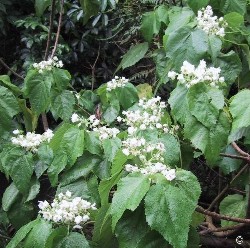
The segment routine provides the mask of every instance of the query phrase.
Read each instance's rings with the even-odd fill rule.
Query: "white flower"
[[[63,67],[63,64],[61,60],[60,62],[56,56],[52,58],[50,58],[46,61],[42,61],[39,63],[34,63],[33,66],[36,70],[37,69],[40,74],[46,72],[46,71],[50,71],[54,68],[53,67],[59,68]]]
[[[78,114],[74,113],[73,113],[71,117],[71,122],[74,123],[79,122],[81,120]]]
[[[177,73],[173,71],[169,71],[168,73],[168,77],[172,79],[173,81],[176,77],[177,75]]]
[[[79,216],[76,216],[74,221],[77,225],[81,223],[83,221],[83,217],[78,215]]]
[[[128,79],[124,78],[126,77],[121,77],[115,76],[115,78],[108,82],[107,83],[107,91],[112,91],[114,89],[118,88],[122,88],[128,83]]]
[[[13,135],[14,133],[15,135],[20,134],[20,130],[17,129],[13,131]]]

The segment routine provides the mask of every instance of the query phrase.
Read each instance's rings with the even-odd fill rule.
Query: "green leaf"
[[[90,17],[94,16],[98,14],[100,5],[98,1],[96,0],[80,0],[80,3],[82,8],[84,12],[84,24],[88,23],[87,22],[90,18]]]
[[[53,76],[53,79],[56,87],[59,91],[63,91],[63,90],[67,89],[67,88],[70,84],[71,77],[70,73],[66,70],[58,68],[54,68],[52,72]]]
[[[227,14],[224,16],[225,21],[228,23],[229,27],[234,28],[238,28],[243,25],[244,21],[244,17],[240,14],[236,12],[232,12]]]
[[[166,56],[172,60],[175,65],[174,69],[179,69],[182,65],[185,60],[186,60],[193,64],[198,64],[201,59],[205,56],[209,49],[208,39],[208,35],[202,30],[198,29],[194,30],[189,26],[185,26],[172,32],[168,36],[164,36],[164,46],[166,50]]]
[[[140,99],[145,98],[152,98],[153,96],[152,86],[146,83],[142,84],[140,84],[136,86],[137,92],[138,92],[138,96]]]
[[[246,13],[247,1],[248,0],[225,0],[221,10],[224,14],[232,12],[237,12],[241,14],[242,15],[244,15]]]
[[[118,247],[118,245],[117,240],[112,232],[111,223],[110,208],[110,204],[106,204],[108,205],[103,205],[99,210],[98,208],[98,212],[96,216],[96,221],[94,227],[93,236],[92,240],[95,248],[103,247],[107,248],[111,248]]]
[[[146,219],[151,228],[157,231],[175,248],[185,248],[187,244],[189,228],[190,222],[191,224],[192,215],[195,210],[201,191],[199,184],[195,176],[191,172],[185,171],[179,171],[177,175],[177,180],[181,180],[178,183],[178,187],[168,184],[162,185],[164,184],[152,185],[145,198],[145,209]]]
[[[216,124],[219,114],[220,110],[224,107],[224,97],[223,92],[218,89],[209,87],[209,86],[200,83],[193,86],[189,89],[187,96],[188,103],[191,114],[196,117],[196,119],[202,123],[205,126],[209,128]]]
[[[37,113],[35,114],[39,114],[46,111],[50,104],[50,93],[53,80],[52,75],[49,73],[45,73],[41,74],[39,73],[35,70],[29,70],[27,76],[25,77],[24,84],[24,94],[30,101],[32,109]]]
[[[123,216],[119,221],[116,226],[115,233],[118,239],[119,243],[119,248],[126,248],[137,247],[139,243],[144,237],[149,230],[149,227],[146,222],[145,217],[144,210],[141,206],[134,211],[135,212],[126,211]]]
[[[58,177],[59,173],[63,171],[63,170],[67,165],[68,158],[66,154],[62,153],[56,153],[51,165],[50,166],[47,172],[48,172],[49,179],[51,183],[52,186],[56,186],[56,185],[58,182]]]
[[[137,90],[134,85],[130,84],[132,83],[128,83],[122,88],[117,88],[116,90],[116,94],[119,101],[122,106],[125,110],[132,106],[135,103],[139,100]]]
[[[241,160],[237,159],[235,159],[227,157],[222,157],[220,161],[219,161],[217,165],[219,166],[222,172],[226,175],[234,171],[238,170],[242,162]],[[235,155],[239,155],[235,149],[230,145],[226,147],[225,151],[223,151],[223,153],[228,154]]]
[[[6,247],[7,248],[16,248],[19,244],[27,235],[31,230],[37,223],[39,220],[37,219],[35,220],[30,222],[18,230],[14,237],[11,240]]]
[[[86,150],[90,152],[92,154],[100,155],[102,153],[101,144],[100,140],[99,139],[94,132],[85,132],[85,146]]]
[[[112,187],[117,184],[121,177],[121,173],[119,172],[118,172],[111,177],[107,179],[102,180],[99,185],[99,187],[98,189],[101,200],[101,204],[102,206],[108,204],[109,200],[109,194]]]
[[[145,56],[146,52],[147,52],[149,47],[147,42],[144,42],[130,47],[129,51],[124,55],[121,62],[116,70],[117,71],[122,68],[123,69],[127,68],[134,65]]]
[[[63,239],[60,243],[58,247],[59,248],[68,248],[72,247],[77,248],[88,248],[90,247],[89,244],[84,235],[81,234],[76,232],[71,232],[69,235],[64,238]]]
[[[8,75],[0,75],[0,85],[5,87],[9,89],[12,93],[18,96],[22,94],[22,92],[19,88],[19,87],[11,83],[10,78]]]
[[[52,229],[52,224],[47,221],[46,221],[43,219],[39,219],[36,224],[35,224],[25,240],[24,247],[27,248],[41,248],[45,247],[45,245],[46,241],[50,234]]]
[[[9,131],[12,129],[12,117],[19,113],[19,108],[18,103],[16,99],[11,91],[4,87],[0,86],[0,117],[1,115],[0,122],[0,137],[4,132]]]
[[[111,174],[113,175],[121,171],[124,167],[124,165],[128,158],[127,157],[122,151],[122,149],[119,149],[116,153],[114,158],[112,162]]]
[[[152,39],[154,34],[158,34],[161,26],[161,24],[156,11],[150,11],[152,12],[148,12],[144,14],[143,14],[142,18],[141,31],[144,38],[147,42],[151,42]]]
[[[33,167],[34,167],[33,163],[32,154],[30,153],[25,154],[25,152],[22,148],[18,147],[10,147],[9,149],[5,150],[1,153],[1,159],[2,165],[11,177],[19,191],[24,194],[28,192],[30,185],[30,180],[33,173]]]
[[[188,118],[191,114],[188,106],[187,95],[188,89],[182,84],[178,84],[176,88],[172,91],[170,97],[168,101],[170,105],[171,109],[171,112],[174,118],[182,124],[184,124],[187,117]]]
[[[242,69],[242,66],[241,61],[237,53],[230,51],[230,52],[226,54],[222,54],[213,61],[215,67],[220,67],[221,69],[221,75],[223,75],[225,79],[225,81],[227,85],[231,85],[236,79],[239,75]]]
[[[25,202],[31,201],[31,200],[35,199],[35,198],[38,194],[40,190],[40,184],[39,180],[35,177],[34,177],[31,179],[30,186],[31,184],[27,198]]]
[[[2,200],[2,206],[3,210],[7,212],[13,204],[18,198],[18,197],[20,194],[20,193],[14,183],[12,182],[6,189],[3,195]]]
[[[137,208],[150,187],[150,180],[145,176],[141,174],[129,174],[129,175],[125,177],[120,180],[117,186],[117,191],[116,191],[112,200],[111,210],[112,218],[112,229],[114,230],[115,227],[118,221],[121,217],[126,209],[133,211]]]
[[[54,116],[55,114],[55,117],[59,117],[63,120],[69,120],[72,115],[74,109],[75,99],[75,98],[72,92],[67,90],[65,90],[59,93],[57,93],[52,95],[52,100],[51,105],[52,103],[52,111]]]
[[[118,150],[120,149],[121,145],[121,140],[119,138],[115,137],[116,138],[108,139],[104,140],[103,142],[104,154],[107,159],[108,159],[108,161],[112,162]]]
[[[60,179],[60,184],[63,185],[61,186],[66,185],[75,181],[82,177],[86,177],[92,172],[93,168],[99,165],[101,160],[100,158],[94,155],[90,154],[84,153],[82,157],[78,158],[78,159],[74,165],[69,170],[65,171]]]
[[[166,151],[163,155],[164,158],[166,163],[171,166],[171,165],[173,166],[178,164],[180,157],[180,145],[178,141],[173,135],[169,134],[163,134],[159,140],[159,141],[163,142],[163,143],[165,147],[165,151]]]
[[[190,7],[195,13],[202,8],[207,6],[209,2],[209,0],[198,0],[200,1],[192,0],[188,0],[187,2]]]
[[[200,246],[200,237],[198,233],[195,228],[191,226],[190,231],[189,229],[188,241],[187,248],[199,248]]]
[[[232,130],[233,131],[234,131],[243,127],[247,127],[250,126],[250,90],[248,89],[246,89],[241,91],[231,98],[231,101],[229,109],[233,117]]]
[[[50,6],[51,2],[50,0],[35,0],[35,5],[36,15],[39,17],[41,17],[48,6]]]
[[[117,117],[119,115],[120,107],[119,102],[118,100],[114,100],[110,102],[110,104],[105,111],[102,116],[105,121],[107,124],[111,124]]]
[[[206,127],[199,122],[194,117],[190,117],[186,122],[184,129],[184,134],[185,138],[189,139],[196,149],[197,148],[202,151],[209,163],[214,164],[218,158],[220,153],[222,149],[226,147],[228,135],[230,130],[230,124],[227,115],[223,112],[221,112],[217,124],[210,128]]]
[[[208,42],[209,48],[208,52],[210,55],[213,61],[214,60],[219,56],[219,55],[222,48],[222,42],[220,38],[218,36],[214,35],[209,35],[208,38]]]
[[[171,247],[167,242],[158,232],[154,231],[151,231],[147,233],[142,240],[141,240],[136,248],[154,248],[158,247],[165,248],[169,248]]]
[[[59,242],[66,236],[67,236],[68,231],[67,228],[68,227],[63,226],[59,227],[55,229],[53,229],[48,238],[45,245],[46,248],[56,248]]]
[[[244,196],[237,194],[233,194],[235,195],[229,195],[222,200],[220,204],[220,214],[231,216],[233,217],[244,218],[246,213],[246,205],[247,203],[245,198],[242,197]],[[223,227],[226,226],[231,226],[235,224],[235,222],[225,220],[221,220],[221,224]]]
[[[78,100],[79,104],[83,107],[88,111],[90,112],[94,112],[95,106],[95,105],[98,101],[98,96],[90,90],[87,90],[82,93],[84,94],[80,94],[80,98]]]

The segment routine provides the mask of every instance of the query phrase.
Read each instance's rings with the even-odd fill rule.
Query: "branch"
[[[44,59],[45,60],[49,59],[48,58],[49,52],[51,41],[53,27],[53,23],[55,12],[55,8],[56,0],[52,0],[51,10],[50,19],[49,30],[47,43],[46,48]]]
[[[24,78],[13,70],[0,58],[0,62],[5,68],[11,72],[17,77],[23,80],[24,80]]]
[[[242,150],[235,142],[232,142],[231,144],[236,151],[240,154],[245,157],[249,157],[250,155]]]
[[[220,156],[224,157],[228,157],[234,159],[239,159],[246,160],[249,164],[250,160],[250,157],[235,155],[228,154],[222,153],[220,153]]]
[[[56,51],[59,39],[61,29],[62,21],[62,17],[64,10],[64,0],[61,0],[61,7],[59,19],[58,23],[58,27],[56,35],[56,38],[54,46],[51,57],[53,58]]]
[[[95,61],[93,65],[91,66],[90,64],[92,71],[92,82],[91,89],[93,92],[95,80],[95,67],[97,62],[99,58],[100,52],[100,45],[99,43],[98,52],[98,53]]]
[[[235,222],[242,223],[250,224],[250,219],[246,219],[233,217],[225,215],[217,214],[219,213],[212,212],[208,210],[206,210],[200,206],[197,206],[195,210],[200,213],[213,217],[219,219],[228,220],[226,221],[231,221]]]
[[[220,200],[222,196],[226,193],[229,188],[229,187],[233,182],[234,181],[249,167],[249,164],[246,164],[245,166],[241,168],[241,169],[232,179],[229,183],[220,193],[212,202],[208,208],[207,210],[211,210],[217,202],[218,201]]]
[[[250,189],[249,191],[250,187],[250,168],[248,168],[248,187],[249,185],[248,190],[248,198],[247,207],[246,214],[246,218],[250,218]]]

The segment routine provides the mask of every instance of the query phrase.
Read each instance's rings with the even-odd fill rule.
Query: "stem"
[[[238,159],[247,160],[245,161],[250,162],[250,158],[245,156],[234,155],[222,153],[220,153],[220,156],[224,157],[228,157],[234,159]]]
[[[248,168],[248,198],[247,207],[246,214],[246,218],[250,218],[250,168]]]
[[[55,8],[56,0],[52,0],[51,10],[50,19],[49,30],[47,44],[45,53],[44,60],[47,60],[48,58],[49,52],[51,41],[53,27],[53,23],[55,12]]]
[[[195,210],[200,213],[213,217],[218,218],[216,219],[221,219],[229,221],[233,221],[234,222],[250,224],[250,219],[246,219],[233,217],[225,215],[217,214],[219,213],[212,212],[208,210],[206,210],[200,206],[197,206]]]
[[[56,35],[56,38],[54,46],[51,57],[53,58],[56,51],[59,39],[61,29],[62,21],[62,17],[64,10],[64,0],[61,0],[61,7],[59,19],[58,23],[58,27]]]
[[[95,80],[95,67],[99,57],[100,53],[100,45],[99,43],[98,52],[98,53],[95,61],[93,65],[92,67],[91,65],[92,73],[92,82],[91,89],[93,92]]]
[[[0,58],[0,62],[5,68],[11,72],[17,77],[23,80],[24,80],[24,78],[13,70]]]
[[[231,143],[231,144],[236,151],[243,156],[248,157],[250,156],[249,154],[245,152],[234,142]]]

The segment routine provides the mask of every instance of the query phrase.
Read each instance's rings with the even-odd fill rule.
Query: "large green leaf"
[[[187,97],[188,101],[189,109],[192,115],[205,126],[209,128],[216,124],[219,114],[220,110],[224,107],[224,99],[223,92],[218,89],[209,87],[209,86],[200,83],[191,87],[188,92]]]
[[[52,102],[51,100],[52,108],[52,112],[57,119],[59,117],[64,120],[69,120],[72,115],[74,107],[75,102],[75,98],[72,92],[67,90],[65,90],[63,91],[52,95]]]
[[[41,17],[46,9],[51,3],[51,1],[49,0],[35,0],[35,5],[36,15],[39,17]]]
[[[248,89],[246,89],[241,91],[234,96],[232,97],[229,109],[233,117],[232,130],[233,131],[234,131],[243,127],[247,127],[250,126],[250,90]]]
[[[209,35],[208,38],[209,49],[208,52],[210,55],[212,59],[213,60],[214,60],[219,56],[222,46],[222,42],[220,38],[218,36],[214,35]]]
[[[118,221],[122,216],[125,210],[128,209],[132,211],[134,211],[139,205],[145,195],[149,189],[150,185],[150,180],[145,176],[141,174],[130,174],[120,180],[117,186],[117,191],[116,191],[112,200],[111,210],[112,218],[112,229],[114,229]]]
[[[58,248],[68,248],[72,247],[77,248],[88,248],[90,247],[89,244],[84,235],[81,234],[76,232],[71,232],[69,235],[64,238],[63,239],[58,246]]]
[[[192,0],[187,0],[188,5],[192,8],[195,13],[202,8],[207,6],[209,2],[209,0],[198,0],[200,1]]]
[[[227,115],[223,112],[221,112],[216,125],[210,128],[208,128],[203,125],[194,117],[188,118],[184,127],[184,132],[185,138],[189,139],[195,148],[197,148],[201,150],[205,156],[209,163],[214,164],[218,158],[220,153],[222,149],[226,147],[228,135],[230,130],[230,124]]]
[[[247,203],[246,198],[243,198],[243,196],[238,194],[233,194],[235,195],[229,195],[222,200],[220,204],[220,214],[227,215],[232,217],[245,218],[246,212],[246,207]],[[222,226],[231,226],[235,224],[235,222],[224,220],[222,220],[221,223]]]
[[[120,139],[116,137],[115,138],[109,139],[104,140],[103,143],[104,153],[105,157],[109,160],[108,161],[112,162],[118,150],[120,149],[121,145],[122,144]]]
[[[17,95],[21,95],[22,93],[22,92],[19,87],[11,83],[10,78],[8,75],[0,75],[0,85],[1,85],[9,89],[13,94]]]
[[[19,108],[18,103],[12,92],[8,89],[4,87],[0,86],[0,117],[1,115],[0,122],[0,135],[7,131],[10,131],[12,127],[12,117],[16,115],[19,111]]]
[[[57,89],[57,90],[62,91],[66,89],[70,85],[70,81],[71,77],[70,73],[66,70],[58,68],[54,68],[52,72],[53,74],[53,78],[55,85]]]
[[[45,247],[46,248],[56,248],[59,242],[61,242],[62,239],[66,236],[67,236],[68,230],[66,226],[62,226],[52,230],[46,242]]]
[[[22,148],[13,146],[5,150],[1,153],[1,159],[2,165],[4,169],[11,177],[19,191],[23,193],[24,194],[28,192],[30,185],[30,180],[33,173],[34,162],[33,161],[31,152],[26,154],[25,152]]]
[[[120,105],[118,100],[114,100],[110,102],[110,106],[109,104],[102,116],[106,123],[109,124],[116,120],[116,119],[119,114],[120,109]]]
[[[152,186],[148,192],[145,198],[145,209],[146,219],[151,228],[159,232],[169,243],[173,245],[174,248],[185,248],[187,244],[189,228],[192,218],[192,215],[196,207],[201,191],[199,184],[195,176],[191,172],[185,171],[180,171],[177,175],[177,180],[180,180],[176,187],[169,184],[160,184]]]
[[[126,248],[137,247],[139,243],[144,237],[150,229],[146,222],[145,218],[144,209],[143,207],[138,207],[134,212],[126,211],[123,216],[118,222],[115,231],[115,233],[118,239],[119,243],[119,248]]]
[[[145,56],[146,52],[147,52],[149,47],[147,42],[144,42],[130,47],[129,51],[124,55],[121,62],[118,67],[116,71],[117,71],[122,68],[123,69],[134,65]]]
[[[184,124],[187,117],[188,118],[191,114],[188,106],[187,95],[188,89],[183,85],[182,84],[178,84],[176,88],[172,91],[170,97],[168,101],[170,105],[173,118],[180,122],[182,124]]]
[[[102,152],[101,143],[99,139],[95,133],[93,132],[85,132],[85,147],[87,151],[88,151],[92,154],[100,155]]]
[[[37,223],[39,220],[37,219],[35,220],[31,222],[30,222],[18,230],[14,237],[11,240],[6,247],[7,248],[14,248],[18,247],[19,243],[24,239],[31,230]]]
[[[169,244],[158,232],[154,231],[151,231],[147,233],[139,243],[137,247],[135,248],[154,248],[158,247],[163,248],[169,248],[173,247],[169,245]]]
[[[185,60],[186,60],[193,64],[197,64],[205,55],[209,51],[208,36],[203,30],[198,29],[194,30],[190,26],[185,26],[172,32],[168,35],[164,36],[164,46],[166,50],[166,54],[168,58],[169,58],[174,62],[175,66],[174,68],[178,70],[181,66]]]
[[[50,97],[51,88],[53,80],[51,73],[45,73],[41,74],[37,72],[39,71],[33,70],[29,70],[27,75],[24,81],[24,88],[23,90],[26,97],[29,98],[31,105],[32,109],[38,114],[39,114],[46,111],[50,104],[50,100],[51,96]]]
[[[36,224],[36,226],[35,224],[25,240],[24,247],[27,248],[44,248],[45,246],[45,244],[52,230],[52,225],[50,222],[46,221],[43,219],[39,219]]]
[[[234,28],[239,28],[242,24],[243,26],[244,21],[244,17],[240,14],[236,12],[232,12],[227,14],[224,16],[225,21],[228,23],[229,27]]]

